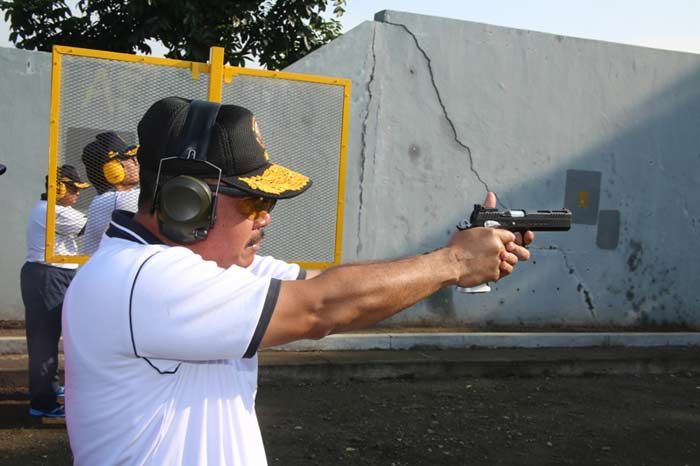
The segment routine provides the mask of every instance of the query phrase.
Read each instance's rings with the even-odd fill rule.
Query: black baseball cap
[[[100,133],[95,136],[95,140],[84,146],[82,159],[85,163],[88,159],[93,163],[97,162],[100,166],[110,160],[115,159],[126,159],[137,156],[138,146],[132,145],[127,145],[125,141],[116,133],[112,131],[109,131]]]
[[[311,186],[311,181],[307,176],[277,164],[272,164],[254,115],[249,109],[235,105],[220,105],[209,142],[206,160],[221,169],[222,181],[247,194],[274,199],[291,198],[300,194]],[[140,145],[138,156],[141,169],[157,174],[161,158],[178,157],[178,145],[186,120],[191,100],[178,97],[168,97],[158,101],[149,108],[137,126]],[[202,178],[209,177],[218,178],[218,171],[207,168],[206,164],[197,165],[167,164],[180,170],[176,173],[167,173],[165,162],[162,169],[164,175],[175,174],[187,174]]]
[[[83,182],[77,170],[74,166],[66,164],[58,168],[57,174],[57,178],[59,182],[69,185],[73,187],[78,190],[86,189],[86,188],[90,187],[90,183]],[[45,181],[48,184],[48,176],[47,174]]]

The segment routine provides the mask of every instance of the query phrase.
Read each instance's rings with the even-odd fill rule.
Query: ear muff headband
[[[207,161],[207,153],[210,139],[220,105],[217,103],[193,100],[190,104],[185,122],[177,144],[177,156],[161,159],[159,167],[154,204],[161,233],[168,238],[178,243],[189,244],[206,239],[215,222],[216,204],[216,196],[218,190],[214,194],[204,181],[187,174],[189,168],[195,171],[201,169],[203,164],[209,165],[219,172],[219,183],[221,176],[221,169]],[[179,173],[159,186],[159,182],[164,165],[168,166],[168,162],[176,162]],[[165,174],[173,175],[166,169]]]

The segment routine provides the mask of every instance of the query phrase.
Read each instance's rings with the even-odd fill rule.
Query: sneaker
[[[35,417],[61,418],[65,417],[65,410],[64,405],[59,405],[51,410],[41,410],[30,407],[29,414],[30,416]]]
[[[55,396],[62,398],[65,396],[65,388],[64,386],[60,386],[56,389],[55,394]]]

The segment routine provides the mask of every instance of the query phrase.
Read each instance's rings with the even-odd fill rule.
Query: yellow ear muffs
[[[56,199],[59,200],[63,198],[64,198],[67,193],[67,188],[65,184],[61,181],[58,181],[57,184],[56,188],[57,190],[56,195]]]
[[[106,181],[112,185],[115,185],[120,183],[124,180],[125,176],[124,166],[123,168],[121,161],[113,159],[106,162],[103,166],[103,174]]]

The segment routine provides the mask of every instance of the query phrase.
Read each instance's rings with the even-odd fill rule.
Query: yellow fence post
[[[223,89],[224,69],[224,49],[221,47],[210,47],[210,60],[209,93],[208,97],[211,102],[221,102]]]
[[[343,232],[345,183],[346,161],[349,128],[350,112],[350,102],[351,82],[345,79],[343,82],[344,93],[340,151],[339,156],[338,197],[336,224],[336,245],[334,253],[334,259],[336,264],[340,263],[342,259],[342,246]]]
[[[44,260],[47,262],[52,262],[54,258],[55,218],[56,193],[58,162],[58,138],[60,103],[61,67],[61,61],[62,57],[60,52],[54,45],[52,52],[51,100],[50,105],[49,140],[49,153],[47,193],[47,211],[45,241],[45,249]]]

